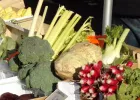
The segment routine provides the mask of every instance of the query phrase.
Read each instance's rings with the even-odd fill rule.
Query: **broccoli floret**
[[[36,62],[42,63],[40,62],[45,62],[51,59],[53,54],[54,54],[54,53],[49,43],[48,42],[48,41],[40,39],[40,38],[35,36],[33,37],[27,37],[22,40],[19,46],[18,52],[19,50],[20,54],[18,56],[18,57],[23,64],[38,63]]]
[[[55,77],[51,71],[50,64],[49,65],[46,61],[45,63],[41,63],[37,64],[35,68],[31,71],[29,76],[30,80],[30,84],[31,88],[35,88],[36,90],[36,88],[41,90],[42,91],[47,95],[53,91],[53,88],[55,88],[55,84],[60,80],[56,77]]]
[[[18,73],[19,80],[20,78],[21,80],[25,78],[27,77],[25,76],[27,76],[29,71],[33,68],[35,64],[26,64],[28,65],[23,65],[23,68],[20,69]]]

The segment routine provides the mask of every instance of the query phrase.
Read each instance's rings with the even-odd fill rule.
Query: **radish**
[[[111,92],[113,93],[106,93],[104,94],[104,98],[108,98],[106,97],[111,96],[115,93]]]
[[[110,66],[109,70],[110,68],[112,70],[113,69],[117,69],[117,66]]]
[[[108,92],[111,93],[115,92],[116,91],[118,86],[116,85],[112,85],[114,86],[110,86],[108,89]]]
[[[104,73],[103,75],[102,73],[102,78],[105,79],[106,79],[110,78],[110,74],[108,73]]]
[[[101,69],[103,65],[102,61],[98,61],[98,67]]]
[[[92,78],[88,78],[87,83],[89,85],[93,85],[95,80]]]
[[[90,74],[95,78],[98,78],[100,76],[98,72],[94,70],[91,70]]]
[[[81,89],[81,93],[87,93],[89,90],[90,86],[86,85],[87,86],[83,86]]]
[[[83,65],[82,70],[83,70],[88,73],[92,70],[92,67],[88,64],[84,66]]]
[[[83,70],[80,70],[79,75],[82,76],[87,73]]]
[[[124,67],[122,66],[118,68],[120,69],[119,70],[122,72],[124,72]]]
[[[132,61],[128,61],[126,65],[126,66],[131,67],[132,67],[133,63]]]
[[[88,78],[91,78],[92,76],[89,72],[87,75]]]
[[[97,97],[97,93],[93,93],[91,96],[92,98],[96,98]]]
[[[102,79],[101,82],[102,84],[106,84],[107,79]]]
[[[88,78],[84,77],[86,78],[82,78],[80,81],[81,84],[86,84],[88,80]]]
[[[94,64],[93,67],[93,69],[97,71],[99,73],[100,73],[103,63],[102,65],[102,61],[98,61],[100,62]]]
[[[106,92],[108,89],[109,85],[108,84],[104,84],[99,87],[99,88],[101,92]]]
[[[89,92],[90,93],[94,93],[96,89],[94,88],[96,87],[90,87]]]
[[[108,83],[106,84],[112,85],[116,85],[120,82],[118,80],[111,78],[106,81]]]
[[[116,75],[117,74],[121,73],[121,71],[117,69],[112,69],[112,73]]]
[[[88,97],[92,94],[89,93],[84,94],[87,96],[85,97]]]
[[[116,74],[116,76],[117,80],[122,81],[123,80],[123,76],[120,74]]]

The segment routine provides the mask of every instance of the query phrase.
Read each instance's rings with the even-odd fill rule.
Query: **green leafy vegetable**
[[[127,67],[125,69],[124,75],[124,79],[126,80],[123,80],[127,83],[122,83],[119,88],[117,92],[117,96],[118,100],[136,100],[139,96],[140,98],[140,90],[139,92],[140,88],[140,69],[137,68],[133,70],[131,68]]]

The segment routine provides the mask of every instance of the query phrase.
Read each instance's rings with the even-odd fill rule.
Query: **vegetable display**
[[[44,0],[39,0],[35,13],[29,34],[21,39],[21,41],[17,44],[12,38],[5,36],[6,26],[3,20],[0,17],[0,58],[7,61],[11,70],[16,73],[21,82],[27,86],[25,87],[33,92],[34,96],[49,96],[56,88],[57,82],[64,80],[71,80],[77,82],[81,87],[80,89],[81,97],[85,98],[88,100],[96,100],[100,99],[111,100],[137,100],[140,96],[140,91],[139,93],[140,85],[140,68],[132,69],[134,61],[132,53],[124,42],[130,30],[131,29],[125,28],[123,30],[123,26],[114,26],[106,28],[106,34],[97,36],[94,32],[91,26],[91,22],[93,17],[89,16],[79,28],[78,25],[82,18],[79,14],[67,9],[63,6],[60,6],[57,11],[47,30],[46,34],[40,34],[48,10],[48,6],[45,7],[42,20],[38,31],[34,32],[37,21],[42,4]],[[28,7],[26,12],[25,9],[20,9],[17,13],[17,15],[22,16],[27,15],[31,13],[31,9]],[[11,93],[4,93],[0,98],[14,98],[18,100],[20,96],[17,96]],[[0,10],[0,15],[5,12],[12,12],[12,8],[8,6],[8,8]],[[13,54],[8,55],[9,51]],[[13,16],[9,14],[8,16]],[[7,19],[7,17],[3,19]]]

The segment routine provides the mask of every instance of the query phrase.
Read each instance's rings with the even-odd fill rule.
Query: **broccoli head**
[[[35,36],[33,37],[27,37],[23,39],[19,45],[19,50],[18,48],[19,53],[18,57],[20,61],[24,64],[28,64],[35,63],[39,62],[39,63],[48,61],[48,60],[50,61],[54,53],[49,43],[48,42],[48,41],[40,39],[40,38]]]
[[[50,64],[52,63],[48,62],[43,62],[45,63],[38,63],[34,69],[30,71],[29,77],[27,76],[26,82],[27,86],[32,88],[35,89],[39,89],[45,93],[45,95],[47,95],[51,93],[55,87],[55,84],[60,80],[56,77],[55,77],[51,71]]]

